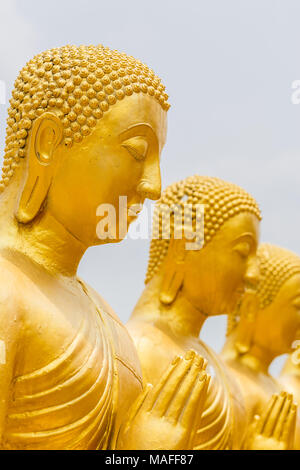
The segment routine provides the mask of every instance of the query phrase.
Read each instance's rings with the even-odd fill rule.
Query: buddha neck
[[[0,247],[3,252],[8,251],[11,253],[20,253],[33,262],[41,266],[52,275],[58,275],[68,277],[75,277],[79,263],[83,255],[87,248],[61,224],[46,210],[31,223],[25,225],[18,223],[14,215],[16,204],[13,189],[8,187],[5,192],[1,195],[0,204],[0,218],[1,222],[0,235]]]
[[[208,317],[192,305],[187,298],[183,294],[181,290],[174,301],[171,305],[166,305],[161,302],[159,298],[162,284],[162,275],[156,274],[150,282],[146,286],[132,314],[132,319],[147,321],[172,331],[173,334],[180,337],[191,337],[198,338],[202,327]]]
[[[253,342],[248,351],[244,354],[240,354],[236,349],[235,344],[238,339],[238,335],[233,331],[228,339],[225,346],[222,354],[224,358],[231,358],[247,367],[253,371],[257,373],[263,373],[269,375],[268,372],[271,362],[275,359],[276,355],[266,348],[258,344]],[[233,350],[235,352],[232,354]]]

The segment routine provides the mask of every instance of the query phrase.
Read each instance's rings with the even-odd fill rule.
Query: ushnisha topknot
[[[160,199],[155,206],[153,218],[153,230],[150,248],[148,267],[145,282],[147,284],[158,271],[167,253],[170,241],[170,239],[164,239],[163,235],[164,231],[163,220],[164,207],[174,207],[176,212],[176,207],[181,207],[183,212],[183,208],[185,204],[191,204],[193,208],[191,213],[192,223],[194,224],[196,213],[195,205],[200,204],[204,205],[204,240],[200,240],[203,246],[209,243],[225,222],[229,219],[242,212],[249,212],[254,214],[261,221],[261,214],[257,203],[254,198],[241,188],[234,184],[226,182],[218,178],[194,175],[169,186],[164,190]],[[171,239],[174,232],[174,221],[176,218],[171,212],[170,223],[171,225],[170,230]]]
[[[46,111],[54,111],[62,121],[64,128],[64,144],[68,147],[81,142],[83,138],[91,133],[97,122],[109,108],[119,100],[134,93],[143,93],[154,97],[160,104],[164,110],[169,110],[168,96],[160,80],[151,69],[135,58],[100,45],[96,46],[76,46],[68,45],[40,53],[27,63],[16,80],[8,112],[6,142],[4,161],[0,186],[0,192],[7,186],[21,158],[25,158],[25,150],[28,134],[34,120]]]
[[[258,293],[260,305],[260,308],[265,308],[273,302],[282,285],[294,275],[296,274],[300,274],[300,257],[293,252],[277,246],[265,243],[259,246],[257,253],[260,265],[260,279],[258,287]]]

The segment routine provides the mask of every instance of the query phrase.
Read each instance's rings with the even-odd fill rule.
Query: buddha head
[[[257,252],[260,268],[259,282],[256,289],[248,299],[243,298],[237,311],[229,316],[227,336],[234,335],[237,348],[240,353],[246,353],[252,345],[258,346],[272,357],[291,352],[295,340],[300,339],[300,257],[289,251],[274,245],[264,243],[260,245]]]
[[[8,113],[5,155],[0,188],[2,202],[15,198],[14,215],[19,225],[30,226],[47,212],[77,239],[87,246],[95,245],[104,242],[95,234],[98,221],[97,209],[102,203],[115,207],[117,226],[119,222],[119,196],[126,196],[129,209],[128,224],[135,218],[135,213],[130,217],[130,208],[143,203],[145,198],[158,199],[161,191],[160,170],[160,157],[166,138],[168,99],[160,80],[148,67],[132,57],[101,46],[68,46],[56,48],[39,54],[27,63],[16,80]],[[116,242],[120,239],[117,229]]]
[[[160,303],[167,305],[173,304],[179,294],[189,301],[194,307],[206,315],[218,315],[230,312],[244,291],[245,287],[256,283],[258,276],[256,253],[259,235],[259,224],[261,217],[257,203],[246,191],[235,185],[216,178],[195,175],[185,179],[168,187],[162,194],[161,198],[156,204],[153,221],[153,236],[150,248],[150,254],[146,282],[150,289],[156,278],[160,277]],[[188,245],[184,232],[181,238],[175,235],[178,231],[179,218],[171,214],[170,221],[170,237],[164,239],[164,221],[161,208],[168,207],[182,208],[186,205],[190,206],[193,231],[198,239],[198,249],[187,249]],[[202,205],[204,213],[202,229],[197,233],[196,227],[197,205]]]

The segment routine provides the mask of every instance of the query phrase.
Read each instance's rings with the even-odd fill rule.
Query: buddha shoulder
[[[5,315],[7,321],[9,320],[16,322],[22,310],[22,297],[21,292],[25,286],[23,280],[22,275],[18,269],[11,263],[1,256],[0,257],[0,316]]]
[[[185,354],[180,346],[165,332],[156,326],[150,323],[134,319],[131,319],[127,325],[129,332],[134,340],[135,345],[142,365],[143,375],[144,381],[154,383],[159,379],[164,372],[166,368],[176,356]]]
[[[15,368],[15,361],[20,351],[21,339],[23,332],[24,322],[22,321],[24,313],[24,305],[22,301],[22,297],[21,292],[23,288],[23,280],[17,268],[0,255],[0,365],[3,365],[9,375]]]
[[[79,361],[85,360],[82,356],[91,353],[97,339],[99,350],[102,341],[101,324],[98,320],[98,315],[90,301],[74,282],[73,287],[59,278],[52,276],[42,268],[24,257],[13,254],[0,257],[0,290],[2,313],[1,339],[6,342],[6,348],[9,347],[6,337],[10,334],[13,342],[17,343],[17,356],[15,356],[15,374],[22,376],[40,370],[56,361],[66,364],[62,359],[69,353],[74,360]],[[8,334],[7,324],[11,325],[11,332]]]

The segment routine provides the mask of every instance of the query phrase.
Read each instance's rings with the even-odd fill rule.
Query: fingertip
[[[207,379],[207,375],[205,371],[200,371],[198,377],[199,381],[205,381]]]
[[[198,367],[196,368],[203,369],[204,362],[204,358],[202,356],[196,355],[195,360],[194,364]]]
[[[199,375],[199,381],[202,382],[205,387],[208,388],[209,384],[210,384],[211,376],[205,372],[203,370]]]
[[[196,354],[194,350],[191,350],[187,351],[184,358],[187,360],[193,360],[195,358]]]
[[[178,356],[174,357],[174,358],[171,364],[174,365],[178,364],[181,360],[182,362],[182,358],[181,356]]]

